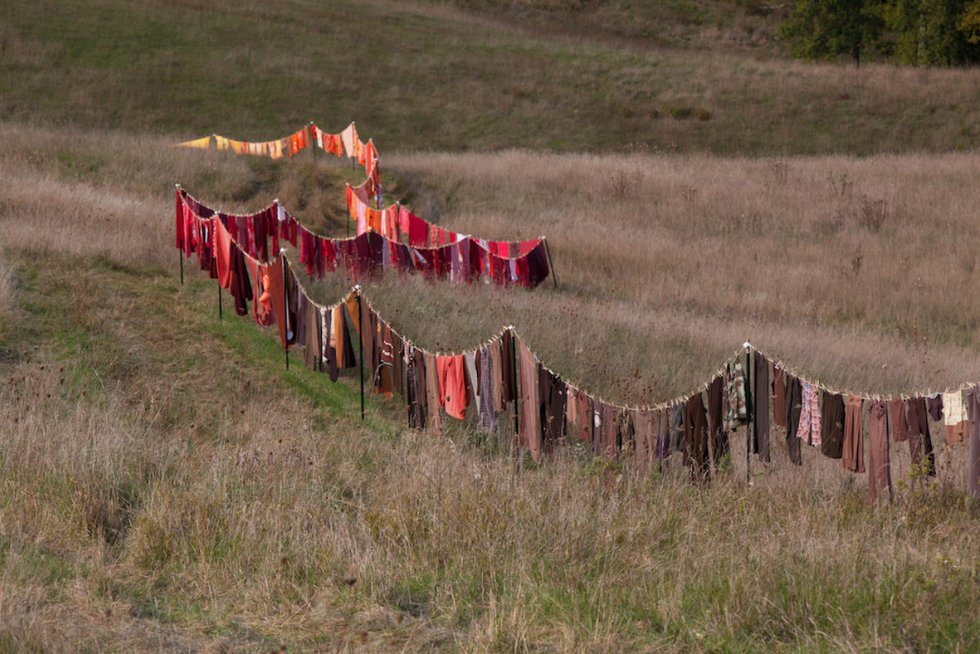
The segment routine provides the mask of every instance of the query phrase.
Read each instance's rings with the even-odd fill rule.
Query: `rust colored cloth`
[[[705,481],[710,478],[710,464],[708,454],[708,428],[706,410],[701,393],[697,393],[687,401],[686,407],[684,441],[684,446],[691,469],[692,481],[697,483]]]
[[[424,352],[424,376],[426,384],[427,428],[432,432],[436,434],[442,434],[442,421],[438,371],[436,361],[436,355]]]
[[[295,342],[294,331],[296,322],[295,307],[295,301],[290,299],[296,297],[296,282],[289,268],[284,266],[282,258],[280,256],[269,265],[270,295],[281,344],[285,349]]]
[[[906,414],[906,405],[904,401],[900,399],[890,401],[891,429],[892,437],[895,442],[903,442],[908,440],[908,424]]]
[[[879,496],[884,496],[886,492],[890,501],[892,492],[890,472],[890,460],[888,430],[888,403],[881,401],[872,401],[869,406],[869,439],[868,496],[871,503],[876,502]]]
[[[779,366],[774,364],[773,369],[772,390],[773,388],[773,422],[776,426],[787,429],[786,385],[784,371]]]
[[[821,449],[823,454],[829,458],[840,459],[843,455],[843,437],[845,417],[845,408],[843,396],[824,391],[821,413],[822,417],[821,428]]]
[[[469,403],[469,397],[466,382],[465,364],[463,355],[437,355],[436,360],[439,384],[440,402],[448,415],[460,420],[464,419],[466,410]]]
[[[916,398],[908,400],[908,412],[907,417],[910,454],[913,463],[917,465],[924,465],[926,474],[930,476],[936,476],[935,460],[928,423],[928,412],[925,398]]]
[[[842,465],[845,469],[852,472],[861,473],[865,472],[863,449],[863,403],[861,398],[853,395],[849,395],[846,402]]]
[[[538,463],[541,459],[542,444],[541,439],[540,410],[538,374],[539,364],[535,356],[526,345],[523,340],[517,340],[517,347],[519,355],[518,363],[520,374],[518,410],[519,418],[518,445],[525,449],[530,450],[533,460]]]

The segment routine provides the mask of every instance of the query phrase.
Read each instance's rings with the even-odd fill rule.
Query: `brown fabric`
[[[951,445],[963,442],[967,435],[967,422],[962,422],[955,425],[945,425],[945,436],[947,444]]]
[[[535,356],[522,340],[517,340],[518,364],[520,374],[518,411],[519,415],[519,426],[518,443],[521,448],[530,450],[533,460],[538,463],[541,459],[542,449],[542,435],[540,419],[539,378],[539,364]]]
[[[389,328],[390,336],[393,349],[392,376],[394,391],[403,397],[405,396],[405,362],[404,351],[405,343],[401,336]]]
[[[618,449],[617,443],[619,431],[619,411],[617,407],[601,401],[595,401],[595,410],[600,418],[600,424],[594,435],[593,446],[593,451],[596,456],[603,456],[611,458],[617,457]]]
[[[892,438],[895,442],[903,442],[908,440],[908,426],[906,414],[906,405],[904,401],[900,399],[890,401],[891,426]]]
[[[312,302],[305,302],[306,324],[304,346],[304,362],[307,368],[316,371],[323,371],[322,358],[320,314],[319,307]]]
[[[752,451],[759,454],[761,460],[767,462],[771,461],[770,452],[769,395],[770,391],[769,376],[769,361],[758,353],[753,353],[754,367],[752,383],[753,387],[753,396]]]
[[[890,458],[888,436],[888,403],[881,401],[872,401],[869,406],[869,457],[868,496],[871,503],[877,502],[879,495],[884,496],[886,492],[890,501],[891,497]]]
[[[543,366],[539,366],[539,379],[540,415],[543,438],[543,445],[546,452],[552,452],[557,445],[564,440],[566,432],[565,418],[567,385],[554,373]]]
[[[423,352],[411,345],[407,345],[408,350],[407,354],[408,358],[406,369],[406,399],[409,427],[416,429],[424,429],[426,424],[427,390],[425,361]]]
[[[635,448],[635,458],[637,471],[642,475],[648,474],[655,458],[654,412],[646,410],[633,410],[633,421]]]
[[[968,417],[968,438],[969,442],[967,467],[968,483],[968,493],[974,498],[980,498],[980,394],[974,387],[966,392],[965,399]]]
[[[635,445],[634,441],[635,437],[635,431],[633,421],[633,413],[625,408],[621,409],[617,408],[617,454],[622,453],[627,456],[633,456]]]
[[[586,393],[578,388],[576,395],[577,432],[572,432],[572,437],[577,437],[580,442],[587,444],[592,443],[592,435],[594,422],[592,398]]]
[[[711,441],[711,453],[716,465],[727,454],[729,447],[728,435],[725,429],[723,409],[724,387],[724,376],[719,376],[710,383],[707,391],[708,399],[708,422]]]
[[[928,422],[928,413],[925,398],[915,398],[908,401],[908,411],[907,416],[910,454],[913,463],[917,465],[924,465],[926,474],[936,476],[935,462]]]
[[[508,330],[502,334],[501,342],[502,360],[500,369],[502,374],[500,376],[502,397],[504,402],[514,402],[516,398],[516,376],[517,372],[515,369],[516,362],[515,341],[512,331]]]
[[[842,467],[847,470],[859,473],[865,472],[863,449],[863,426],[862,417],[863,403],[861,398],[853,395],[849,395],[846,403],[845,426],[843,445]]]
[[[774,364],[773,369],[772,390],[773,388],[773,424],[777,426],[785,429],[787,425],[786,386],[784,372],[779,366]]]
[[[845,417],[845,408],[843,396],[824,391],[821,413],[822,418],[821,427],[821,449],[823,454],[829,458],[840,459],[843,455],[843,436]]]
[[[692,481],[699,482],[707,480],[710,476],[710,468],[708,456],[708,429],[706,412],[701,393],[697,393],[689,399],[686,405],[684,445],[691,471]]]
[[[435,434],[442,434],[442,421],[439,384],[439,378],[435,355],[427,352],[424,355],[424,362],[426,389],[426,402],[427,412],[426,417],[427,427],[429,431]]]

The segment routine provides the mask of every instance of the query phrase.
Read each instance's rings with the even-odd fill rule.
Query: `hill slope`
[[[277,163],[168,149],[168,140],[82,131],[66,142],[58,132],[4,125],[0,230],[5,235],[0,270],[0,584],[0,650],[221,651],[291,650],[582,651],[729,649],[748,651],[851,648],[973,650],[978,645],[977,540],[976,509],[963,501],[963,447],[939,446],[940,485],[924,487],[911,470],[905,447],[893,448],[896,503],[874,509],[866,505],[864,479],[807,450],[803,469],[788,465],[782,435],[774,435],[773,465],[752,462],[753,486],[746,485],[742,431],[733,436],[733,455],[708,488],[691,488],[679,454],[650,476],[638,476],[628,462],[593,461],[571,446],[540,468],[508,458],[508,431],[493,439],[454,425],[444,437],[408,432],[395,402],[368,401],[368,423],[359,425],[355,379],[335,384],[294,364],[287,372],[273,338],[229,311],[217,321],[215,286],[189,265],[181,288],[172,244],[172,179],[228,208],[261,205],[274,193],[320,228],[331,228],[344,171],[299,161]],[[965,378],[977,370],[976,315],[960,301],[976,291],[968,243],[975,240],[976,157],[957,156],[808,161],[569,157],[510,154],[395,157],[404,187],[462,228],[478,211],[483,229],[544,229],[538,220],[578,222],[554,237],[562,288],[510,293],[417,282],[374,284],[367,290],[397,327],[429,347],[458,347],[512,320],[550,363],[616,398],[659,399],[700,379],[749,330],[816,373],[844,383],[907,386]],[[645,276],[625,285],[614,251],[588,249],[597,234],[644,219],[646,204],[660,207],[640,230],[657,246],[637,261]],[[810,208],[792,220],[711,213],[697,223],[701,196],[731,211],[755,211],[756,193],[779,206]],[[835,200],[843,222],[812,208],[827,170],[853,182],[855,197]],[[862,221],[860,193],[894,192],[886,241]],[[768,293],[772,269],[753,265],[773,242],[805,277]],[[908,274],[901,307],[874,292],[895,274]],[[851,239],[873,249],[861,269],[836,254]],[[954,254],[900,263],[922,249],[923,238]],[[950,228],[938,234],[916,227],[919,210],[931,224],[948,212]],[[925,179],[945,181],[925,196],[894,191]],[[341,276],[315,286],[323,302],[350,282]],[[590,209],[607,199],[607,187],[623,190],[611,216]],[[668,246],[679,239],[699,244],[697,256]]]
[[[636,48],[630,41],[549,35],[440,5],[361,1],[265,3],[252,0],[221,5],[193,2],[91,0],[69,3],[43,0],[29,3],[3,3],[0,12],[0,118],[43,120],[51,124],[121,128],[131,132],[178,133],[188,137],[217,131],[242,138],[273,139],[311,119],[339,127],[356,118],[365,134],[382,134],[387,153],[399,149],[492,149],[518,147],[576,150],[704,151],[740,154],[949,150],[975,147],[980,133],[980,80],[975,71],[902,70],[875,65],[862,69],[765,60],[732,51]]]

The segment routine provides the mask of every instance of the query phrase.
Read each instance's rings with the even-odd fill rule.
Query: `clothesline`
[[[405,398],[411,427],[441,429],[442,394],[456,393],[451,407],[447,396],[445,410],[450,416],[463,420],[470,400],[466,393],[472,392],[482,429],[495,430],[499,402],[513,402],[516,441],[537,460],[556,445],[574,439],[590,443],[595,455],[614,455],[633,446],[639,463],[642,457],[664,459],[680,447],[669,434],[677,430],[673,419],[679,415],[684,433],[683,451],[694,481],[710,478],[711,467],[728,448],[728,433],[742,424],[753,425],[746,456],[754,452],[768,462],[770,392],[775,392],[773,415],[779,425],[777,376],[770,385],[767,370],[770,365],[782,372],[782,392],[787,395],[794,384],[804,384],[804,398],[824,390],[824,404],[836,397],[843,412],[841,394],[828,387],[810,388],[807,379],[746,341],[709,381],[686,395],[653,405],[635,406],[614,404],[572,383],[546,366],[511,324],[478,345],[454,353],[432,352],[419,347],[385,320],[357,284],[337,302],[327,307],[314,300],[295,272],[284,249],[266,264],[247,254],[229,234],[230,256],[216,256],[219,267],[207,266],[222,288],[255,289],[256,323],[279,325],[280,341],[287,353],[291,345],[303,345],[307,365],[323,372],[323,362],[328,362],[333,381],[339,370],[356,366],[343,314],[334,313],[343,306],[361,341],[360,366],[366,368],[366,358],[371,358],[373,392],[391,396],[396,391]],[[865,400],[881,396],[867,395],[857,399],[857,414],[852,416],[851,400],[847,402],[848,426],[841,442],[832,422],[824,444],[834,443],[836,449],[822,449],[824,456],[841,460],[846,471],[864,472],[860,410]],[[913,463],[927,463],[929,475],[936,472],[934,455],[927,424],[924,432],[897,426],[895,441],[909,440]],[[797,418],[797,425],[812,435],[806,439],[794,432],[788,432],[797,449],[790,461],[800,464],[799,444],[821,445],[813,435],[810,422]],[[926,399],[918,395],[915,408],[910,401],[902,400],[902,417],[907,406],[910,426],[915,415],[921,431]],[[258,311],[259,291],[271,308],[272,322],[261,322]],[[961,434],[966,422],[947,423],[947,442],[957,442],[949,434]],[[881,438],[872,437],[872,466],[879,465]],[[496,355],[502,367],[490,381],[483,380]],[[973,388],[969,388],[966,403],[974,417],[978,404]],[[737,364],[740,357],[754,353],[755,365],[742,370]],[[235,267],[235,254],[254,267],[254,283],[247,280],[249,265]],[[429,375],[438,375],[440,398],[433,399]],[[962,415],[962,394],[955,410],[951,401],[947,419]],[[199,222],[219,231],[223,228],[216,217]],[[420,379],[425,379],[427,399],[418,397]],[[869,496],[875,497],[881,486],[869,484]],[[330,326],[317,320],[326,320],[326,310],[331,312]],[[508,364],[514,379],[503,378]],[[708,410],[700,393],[708,391]],[[723,401],[730,407],[723,421]],[[444,384],[455,384],[453,391],[445,391]],[[231,277],[222,282],[229,264]],[[881,429],[880,408],[875,429]],[[240,316],[248,313],[246,305],[239,310]],[[656,448],[651,440],[655,423]],[[782,411],[789,406],[784,394]],[[316,350],[309,352],[311,337]],[[245,285],[235,275],[245,275]],[[336,326],[344,331],[333,336]]]
[[[399,202],[380,208],[382,198],[378,150],[370,138],[367,143],[361,142],[354,121],[339,133],[328,133],[310,121],[307,126],[290,136],[272,141],[260,142],[237,141],[223,136],[213,135],[176,144],[181,147],[210,149],[212,140],[219,151],[229,149],[240,154],[257,154],[281,158],[281,144],[293,143],[297,149],[289,149],[291,157],[307,147],[317,146],[328,153],[340,157],[345,151],[348,157],[365,168],[365,180],[357,185],[347,185],[345,195],[348,215],[358,226],[357,236],[364,231],[380,232],[387,237],[394,236],[372,221],[364,220],[365,214],[382,215],[395,210],[405,223],[402,233],[409,237],[415,230],[409,231],[408,223],[421,225],[426,239],[424,243],[414,240],[409,244],[416,246],[442,245],[455,239],[458,233],[441,227],[414,214]],[[510,242],[490,239],[474,239],[491,244],[491,248]],[[269,145],[275,143],[280,144],[280,153],[277,157],[270,154]],[[372,195],[376,207],[370,207]],[[429,243],[430,234],[435,242]]]
[[[295,222],[299,228],[314,237],[334,241],[355,241],[362,235],[343,237],[329,237],[315,232],[304,224],[301,220],[283,207],[277,198],[260,210],[250,213],[238,213],[219,210],[205,204],[187,191],[179,184],[175,184],[179,194],[184,200],[188,200],[199,209],[195,212],[200,218],[201,210],[207,213],[250,220],[255,219],[272,208],[282,212],[280,220],[290,220]],[[529,250],[546,239],[543,235],[536,238],[513,242],[507,241],[488,241],[463,234],[458,234],[459,239],[465,238],[469,239],[476,245],[486,251],[505,259],[514,259],[519,257],[505,255],[493,251],[492,246],[506,246],[520,250]],[[435,249],[447,247],[457,241],[435,246],[417,246],[426,249]],[[376,233],[388,243],[401,243],[384,234]]]
[[[839,395],[853,395],[865,401],[883,401],[920,399],[932,397],[939,393],[961,393],[980,384],[980,382],[965,382],[954,388],[948,388],[943,391],[928,390],[904,392],[897,394],[883,394],[867,392],[858,392],[829,385],[817,379],[799,371],[796,367],[786,364],[782,359],[769,355],[766,351],[750,342],[746,342],[724,361],[708,379],[688,392],[654,404],[632,405],[615,405],[621,408],[631,410],[661,410],[678,403],[685,402],[695,395],[704,391],[716,379],[724,374],[727,366],[748,352],[753,351],[775,366],[803,382],[808,383],[824,392]],[[518,336],[517,329],[512,326],[505,326],[494,336],[477,345],[456,353],[436,352],[431,354],[448,356],[474,352],[497,339],[504,332],[511,331]],[[570,385],[581,389],[580,385],[548,367],[539,357],[538,361],[550,372]],[[256,265],[265,265],[269,262],[263,262],[247,253],[237,241],[232,239],[233,246],[237,248]],[[360,285],[354,285],[351,292],[360,296],[373,307],[363,294]],[[589,393],[590,397],[612,404],[597,394]],[[297,279],[297,285],[301,287],[308,299],[312,298]],[[205,224],[212,219],[195,216],[200,221]],[[280,254],[292,270],[285,255],[285,251],[281,249]],[[408,343],[413,341],[403,336]]]
[[[933,397],[940,394],[961,393],[980,384],[980,382],[963,382],[958,387],[952,388],[948,387],[943,390],[928,389],[924,391],[906,392],[895,394],[884,394],[868,392],[859,392],[846,389],[841,389],[824,383],[814,378],[810,378],[800,373],[794,368],[786,365],[783,361],[768,354],[761,349],[749,343],[746,348],[756,352],[776,366],[804,382],[809,383],[822,391],[838,395],[850,395],[858,397],[865,401],[878,401],[909,400]]]
[[[308,275],[316,272],[321,278],[327,270],[334,270],[339,262],[356,277],[373,275],[377,270],[389,268],[404,272],[419,272],[427,276],[446,277],[457,283],[479,280],[500,285],[536,286],[550,275],[550,260],[545,239],[515,247],[520,254],[510,257],[509,253],[499,254],[486,245],[467,237],[445,246],[420,248],[393,241],[377,233],[367,232],[352,238],[328,239],[311,233],[276,202],[255,214],[231,216],[215,212],[195,199],[177,184],[175,188],[176,204],[176,246],[188,258],[196,247],[214,247],[205,239],[199,244],[200,229],[190,229],[189,224],[217,216],[245,252],[260,260],[268,257],[270,242],[274,253],[281,238],[300,248],[300,261],[306,264]]]

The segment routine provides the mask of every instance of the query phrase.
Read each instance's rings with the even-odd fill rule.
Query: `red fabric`
[[[408,231],[409,237],[409,245],[413,247],[428,247],[428,227],[425,221],[412,213],[408,212],[409,227]]]

